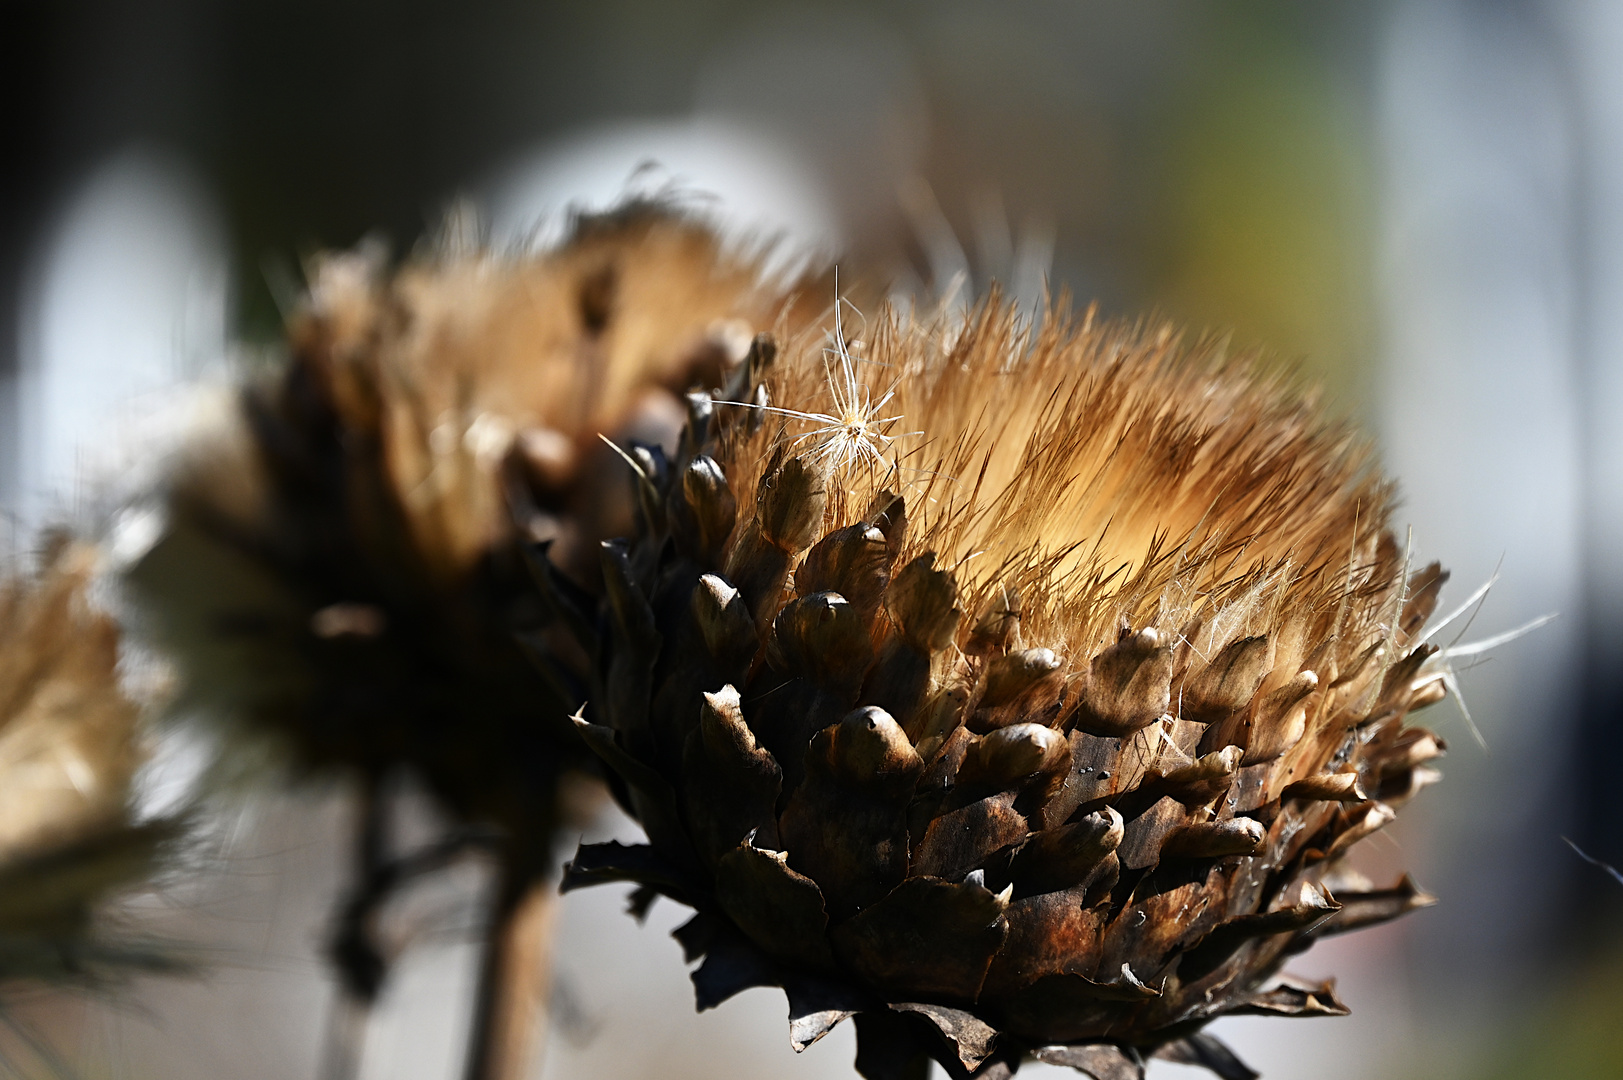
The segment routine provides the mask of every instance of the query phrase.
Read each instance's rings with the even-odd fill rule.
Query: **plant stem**
[[[507,870],[500,885],[489,931],[470,1038],[465,1080],[536,1080],[545,1043],[555,924],[558,906],[556,888],[546,874],[523,874]]]
[[[322,1080],[355,1080],[359,1075],[364,1042],[371,1011],[370,1003],[357,997],[341,987],[334,991],[334,999],[329,1009],[328,1024],[319,1075]]]
[[[375,905],[356,897],[367,897],[370,883],[385,861],[388,844],[386,799],[375,776],[362,778],[356,796],[355,881],[342,908],[337,930],[328,949],[340,975],[330,1010],[321,1074],[322,1080],[353,1080],[358,1076],[371,1009],[383,975],[383,963],[366,936],[367,918]]]

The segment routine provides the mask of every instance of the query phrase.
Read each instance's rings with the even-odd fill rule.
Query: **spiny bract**
[[[630,542],[604,545],[605,604],[571,620],[595,665],[579,727],[615,773],[651,844],[584,846],[566,875],[565,887],[629,879],[699,910],[677,934],[691,959],[701,1009],[753,984],[785,988],[796,1050],[855,1015],[859,1071],[874,1080],[913,1076],[927,1055],[958,1076],[1006,1077],[1025,1056],[1071,1065],[1102,1080],[1138,1076],[1150,1054],[1206,1065],[1228,1078],[1254,1075],[1201,1028],[1222,1013],[1342,1014],[1332,987],[1277,975],[1284,960],[1321,937],[1393,917],[1430,901],[1409,879],[1375,889],[1342,866],[1344,855],[1429,779],[1442,742],[1404,718],[1443,695],[1442,675],[1421,635],[1445,575],[1434,565],[1411,576],[1387,526],[1390,494],[1359,442],[1254,363],[1183,345],[1169,330],[1073,319],[1056,308],[1034,332],[994,298],[960,326],[883,317],[867,343],[837,341],[902,430],[878,455],[819,454],[814,419],[830,396],[820,340],[757,341],[749,360],[716,396],[690,395],[691,422],[674,457],[638,450],[639,529]],[[542,587],[562,610],[574,602],[554,574]],[[771,401],[780,412],[724,404]]]

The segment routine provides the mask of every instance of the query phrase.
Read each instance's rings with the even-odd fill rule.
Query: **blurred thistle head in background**
[[[631,528],[631,500],[618,483],[618,461],[598,433],[659,443],[673,439],[685,415],[678,394],[693,382],[716,382],[738,361],[756,329],[795,316],[761,280],[766,249],[730,247],[672,206],[633,201],[605,214],[580,215],[555,248],[493,252],[467,218],[453,217],[440,238],[395,268],[373,247],[313,260],[308,291],[289,320],[287,359],[248,379],[222,425],[182,448],[164,494],[164,533],[131,571],[139,620],[181,670],[184,687],[175,711],[199,715],[225,733],[226,765],[256,767],[267,747],[301,771],[337,769],[360,780],[364,805],[355,888],[334,944],[346,987],[364,999],[377,994],[385,967],[370,922],[409,864],[430,870],[467,848],[494,848],[505,879],[496,905],[511,907],[552,873],[556,831],[588,814],[591,788],[568,780],[596,772],[567,719],[573,703],[544,678],[527,653],[560,651],[569,665],[587,664],[530,589],[523,545],[546,541],[576,590],[596,591],[596,542]],[[427,786],[455,825],[433,857],[396,855],[384,830],[384,789],[402,773]]]
[[[93,604],[89,596],[102,557],[94,546],[60,535],[48,539],[37,574],[19,574],[0,583],[0,995],[35,984],[100,984],[139,970],[164,970],[180,966],[178,953],[130,928],[108,924],[103,907],[115,895],[152,882],[181,830],[176,820],[139,820],[133,791],[136,771],[148,754],[142,722],[153,703],[138,703],[121,682],[119,629],[111,617]]]
[[[662,893],[699,910],[679,932],[703,1009],[753,985],[784,987],[797,1051],[855,1015],[859,1071],[872,1080],[911,1077],[931,1057],[954,1076],[1007,1077],[1028,1055],[1103,1078],[1138,1076],[1151,1054],[1205,1066],[1230,1079],[1255,1075],[1201,1028],[1224,1013],[1344,1014],[1332,985],[1278,975],[1283,962],[1325,936],[1384,921],[1431,902],[1408,878],[1379,888],[1349,866],[1347,854],[1431,779],[1442,741],[1405,718],[1443,696],[1447,659],[1424,633],[1446,576],[1436,565],[1412,572],[1388,525],[1390,493],[1357,436],[1327,421],[1297,388],[1208,342],[1184,345],[1170,327],[1105,323],[1055,307],[1034,325],[992,295],[965,319],[878,315],[860,340],[813,330],[784,344],[763,335],[730,385],[690,397],[690,421],[675,456],[644,446],[632,454],[640,518],[629,542],[605,544],[603,611],[572,620],[597,664],[580,724],[651,843],[582,848],[564,885],[639,881],[638,910]],[[861,400],[865,418],[831,424],[830,415]],[[570,604],[555,575],[541,575],[552,604]]]
[[[289,322],[287,361],[249,380],[227,421],[182,450],[167,486],[167,533],[131,574],[151,626],[171,646],[186,675],[185,694],[210,701],[209,716],[274,732],[301,766],[346,765],[371,774],[411,761],[451,805],[471,815],[532,821],[537,806],[500,804],[550,798],[550,776],[570,764],[571,733],[544,718],[548,699],[513,635],[545,622],[514,586],[526,576],[517,543],[547,538],[588,589],[594,576],[584,551],[630,524],[630,505],[600,483],[612,454],[598,442],[598,431],[658,441],[681,425],[677,393],[702,369],[723,370],[765,312],[753,264],[674,212],[638,205],[580,221],[557,250],[503,255],[452,237],[391,269],[375,247],[316,258],[308,292]],[[520,753],[506,784],[483,771],[503,758],[479,736],[538,739],[535,761]]]

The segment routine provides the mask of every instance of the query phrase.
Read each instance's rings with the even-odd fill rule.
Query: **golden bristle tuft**
[[[1387,535],[1392,490],[1373,467],[1367,443],[1329,420],[1282,376],[1262,373],[1254,356],[1229,357],[1216,341],[1186,345],[1171,327],[1071,319],[1057,309],[1032,334],[994,297],[958,331],[908,325],[893,311],[860,346],[857,373],[875,397],[895,391],[884,411],[897,417],[882,463],[860,461],[829,476],[824,531],[855,521],[884,489],[905,495],[909,518],[907,555],[931,550],[955,574],[965,609],[980,612],[1000,592],[1019,593],[1023,635],[1071,656],[1086,657],[1114,639],[1121,623],[1155,627],[1171,641],[1195,618],[1200,626],[1187,643],[1197,655],[1212,655],[1235,637],[1277,632],[1282,622],[1311,621],[1291,636],[1343,642],[1338,659],[1353,657],[1372,627],[1355,621],[1388,614],[1378,603],[1341,604],[1343,593],[1388,596],[1400,583],[1402,560]],[[769,423],[725,427],[719,457],[739,498],[749,497],[778,444],[792,444],[811,423],[778,414]],[[814,411],[828,394],[822,342],[808,334],[774,369],[766,383],[772,404],[787,410]],[[1302,657],[1280,656],[1282,668]]]

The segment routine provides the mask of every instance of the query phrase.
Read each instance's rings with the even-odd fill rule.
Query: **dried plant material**
[[[98,556],[91,546],[56,537],[36,578],[15,577],[0,584],[0,982],[83,982],[109,978],[128,968],[169,969],[179,962],[172,949],[119,934],[97,923],[96,908],[116,893],[150,880],[177,831],[174,821],[136,822],[131,815],[131,782],[143,757],[139,728],[141,707],[124,692],[119,680],[119,629],[111,617],[91,606],[86,596]]]
[[[670,478],[648,474],[639,493],[625,492],[618,443],[674,441],[688,415],[687,387],[729,379],[758,332],[804,319],[780,285],[763,284],[758,254],[735,251],[696,222],[661,206],[638,204],[580,219],[557,250],[509,256],[447,244],[390,269],[375,250],[325,256],[311,264],[309,294],[289,322],[287,363],[244,389],[229,422],[182,457],[167,490],[167,532],[131,574],[150,630],[182,669],[185,710],[226,722],[238,748],[287,748],[299,767],[349,769],[369,801],[393,769],[416,773],[473,841],[493,842],[504,874],[495,929],[529,909],[525,893],[551,875],[556,829],[582,811],[566,773],[596,768],[567,719],[590,661],[564,609],[601,589],[596,542],[632,530],[637,515],[663,512],[640,497]],[[392,852],[386,835],[362,825],[355,891],[334,946],[346,987],[363,1000],[378,993],[385,961],[367,931],[372,913],[409,866],[443,864]],[[732,527],[732,490],[698,470],[683,488],[698,550],[723,543]],[[535,542],[551,552],[545,570],[525,552]],[[530,587],[532,573],[548,575],[540,597]],[[372,806],[362,822],[385,818]]]
[[[873,1080],[901,1079],[932,1057],[952,1076],[1005,1077],[1029,1056],[1099,1077],[1140,1077],[1150,1055],[1204,1065],[1225,1077],[1254,1075],[1200,1028],[1225,1012],[1328,1014],[1345,1010],[1328,986],[1272,982],[1284,961],[1352,912],[1350,927],[1397,916],[1429,900],[1417,888],[1333,893],[1324,882],[1353,844],[1388,823],[1442,743],[1404,720],[1433,699],[1440,670],[1422,635],[1443,576],[1433,565],[1410,581],[1388,527],[1390,493],[1357,437],[1328,423],[1285,382],[1162,328],[1075,320],[1056,308],[1032,331],[994,297],[961,325],[878,317],[864,342],[795,338],[728,401],[772,403],[772,410],[717,403],[685,433],[678,457],[639,471],[667,515],[643,517],[633,541],[610,549],[612,614],[589,644],[603,660],[580,723],[589,743],[621,777],[651,846],[582,848],[565,885],[631,879],[699,909],[683,931],[702,1008],[752,984],[785,987],[797,1051],[849,1015],[858,1018],[858,1070]],[[670,544],[668,522],[707,510],[676,481],[702,456],[708,485],[724,475],[739,510],[726,546]],[[827,451],[826,421],[844,402],[882,400],[895,436],[850,453]],[[717,740],[725,752],[672,754]]]
[[[577,741],[556,706],[567,697],[538,671],[517,636],[527,634],[566,671],[580,651],[530,594],[521,543],[550,540],[552,563],[567,570],[555,584],[570,594],[597,588],[596,540],[631,528],[635,504],[617,497],[622,465],[598,437],[674,437],[685,416],[679,395],[693,380],[718,381],[740,360],[755,330],[772,326],[784,307],[778,293],[760,286],[756,262],[730,253],[708,230],[656,206],[634,205],[607,216],[583,217],[561,249],[529,257],[450,249],[415,258],[393,273],[368,249],[315,261],[308,298],[289,324],[289,364],[244,392],[238,422],[192,448],[177,467],[168,493],[168,532],[133,574],[150,623],[183,668],[186,692],[210,711],[283,736],[303,765],[350,765],[372,775],[402,763],[416,768],[455,812],[549,842],[556,774],[578,762]]]

